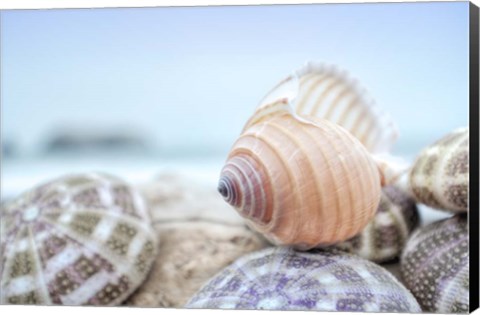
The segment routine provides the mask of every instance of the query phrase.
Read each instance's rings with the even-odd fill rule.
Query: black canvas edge
[[[469,145],[470,155],[470,167],[469,178],[470,182],[469,207],[469,226],[470,266],[469,270],[470,274],[469,289],[470,298],[469,303],[470,313],[479,308],[479,213],[479,8],[474,4],[470,2],[469,11],[469,47],[470,51],[469,70],[469,101],[470,109],[469,113],[470,135]]]

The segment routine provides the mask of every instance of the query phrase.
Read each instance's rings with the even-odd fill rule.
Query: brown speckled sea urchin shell
[[[445,210],[453,212],[468,212],[469,163],[469,128],[461,128],[453,131],[422,151],[413,165],[410,175],[410,187],[415,197],[418,201],[427,205],[433,208]]]
[[[446,313],[468,313],[469,299],[469,253],[467,216],[463,214],[451,218],[435,222],[415,231],[407,243],[401,259],[401,271],[404,282],[418,300],[424,311]]]
[[[118,305],[140,285],[149,270],[156,252],[156,237],[150,224],[150,219],[141,197],[120,179],[104,174],[90,173],[79,175],[65,176],[35,188],[4,205],[1,212],[1,252],[2,262],[0,268],[1,279],[0,296],[2,304],[52,304],[75,305]]]
[[[348,252],[356,254],[366,259],[377,262],[383,262],[391,260],[399,256],[410,234],[419,225],[419,216],[417,207],[415,201],[400,189],[395,186],[391,185],[383,188],[380,203],[377,212],[372,220],[361,233],[349,240],[334,246]]]

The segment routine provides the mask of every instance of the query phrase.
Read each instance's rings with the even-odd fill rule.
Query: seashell
[[[396,130],[391,120],[368,99],[355,81],[336,69],[314,64],[308,64],[293,75],[283,81],[267,95],[248,122],[239,138],[234,144],[221,173],[218,189],[226,201],[231,205],[246,219],[248,224],[275,244],[287,244],[303,249],[334,244],[348,239],[359,233],[373,217],[380,201],[381,185],[388,182],[386,164],[375,159],[372,153],[384,153],[396,138]]]
[[[469,255],[468,224],[466,214],[458,214],[451,218],[435,222],[416,230],[408,241],[401,258],[401,273],[404,283],[411,291],[417,299],[424,311],[428,312],[451,313],[468,313],[469,309]]]
[[[413,194],[418,201],[436,209],[447,210],[453,212],[468,212],[469,163],[469,129],[466,127],[457,129],[442,138],[422,151],[414,163],[409,175],[409,182],[410,188]]]
[[[399,257],[410,234],[419,224],[420,219],[417,207],[415,201],[399,188],[393,185],[383,187],[380,203],[374,218],[368,224],[362,232],[353,238],[334,246],[337,248],[358,255],[364,258],[378,263],[392,260]]]
[[[419,312],[420,308],[414,297],[398,280],[382,267],[357,256],[334,250],[299,252],[287,247],[271,247],[242,257],[218,274],[199,290],[186,305],[187,308],[253,309],[286,310],[298,310],[378,312]]]
[[[1,279],[0,302],[4,304],[52,304],[75,305],[118,305],[124,300],[141,284],[150,268],[156,251],[156,237],[151,227],[148,213],[143,201],[138,193],[121,180],[105,174],[89,173],[62,177],[39,186],[23,194],[2,207],[1,233],[1,252],[2,262],[0,268]]]
[[[246,254],[263,248],[269,245],[261,236],[248,228],[242,218],[226,204],[216,190],[215,183],[209,185],[202,181],[197,181],[190,176],[164,173],[154,179],[140,186],[139,190],[148,204],[157,238],[162,240],[158,245],[158,253],[147,279],[123,304],[144,307],[182,307],[199,288],[213,276],[238,258]]]

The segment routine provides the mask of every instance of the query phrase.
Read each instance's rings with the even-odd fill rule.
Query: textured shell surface
[[[469,164],[469,128],[459,128],[448,134],[433,144],[424,149],[417,158],[410,172],[409,182],[411,191],[417,200],[433,208],[455,212],[463,212],[468,211]]]
[[[407,243],[401,258],[401,274],[404,282],[417,299],[424,311],[444,313],[469,313],[469,258],[468,225],[467,214],[458,214],[451,218],[432,223],[415,231]]]
[[[89,173],[61,177],[36,187],[4,205],[1,214],[1,252],[2,262],[0,268],[1,279],[0,294],[2,304],[50,304],[73,305],[118,305],[140,285],[150,268],[156,253],[156,236],[150,224],[150,219],[143,200],[137,192],[120,179],[106,174],[96,173]]]
[[[379,206],[375,215],[362,232],[351,239],[336,245],[335,247],[360,256],[364,258],[378,263],[392,260],[399,257],[411,233],[419,224],[420,219],[417,207],[415,201],[405,192],[394,185],[389,185],[382,188],[382,194]]]
[[[419,312],[420,308],[414,297],[398,280],[382,267],[356,256],[336,250],[313,250],[309,252],[301,252],[282,246],[268,248],[242,257],[214,277],[197,292],[187,304],[187,308],[253,309],[286,310],[347,311],[390,312]]]
[[[383,112],[366,96],[366,92],[343,72],[336,68],[310,63],[282,82],[267,95],[245,126],[240,136],[234,144],[221,173],[218,189],[226,201],[234,207],[247,221],[250,226],[263,234],[274,244],[292,245],[300,249],[307,249],[319,246],[326,246],[347,240],[360,232],[375,214],[379,203],[384,171],[371,153],[385,153],[396,138],[396,128],[387,115]]]
[[[375,102],[358,80],[354,79],[345,71],[334,65],[316,62],[309,62],[284,80],[283,80],[268,93],[260,103],[259,108],[267,107],[279,99],[285,98],[289,99],[293,110],[298,116],[322,118],[343,127],[358,139],[370,152],[381,153],[387,153],[398,137],[398,129],[390,116],[379,106]]]

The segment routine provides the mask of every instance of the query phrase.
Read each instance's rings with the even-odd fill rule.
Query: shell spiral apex
[[[0,266],[1,283],[0,298],[2,304],[52,304],[75,305],[118,305],[130,295],[144,280],[153,262],[156,252],[156,237],[150,224],[150,217],[139,194],[124,182],[112,176],[98,173],[89,173],[62,177],[39,186],[25,193],[2,207],[1,233],[1,256],[2,262]]]
[[[379,165],[373,154],[385,153],[396,138],[396,127],[387,115],[383,112],[366,96],[366,92],[344,73],[332,67],[310,63],[275,87],[264,99],[246,124],[241,135],[234,144],[220,175],[218,191],[247,221],[250,226],[263,234],[274,244],[292,245],[299,249],[306,249],[334,244],[348,239],[359,233],[375,214],[380,200],[381,186],[384,182],[384,165]]]
[[[333,250],[299,252],[287,247],[271,247],[241,257],[210,280],[191,298],[185,307],[190,308],[249,309],[338,311],[359,312],[420,312],[420,308],[414,297],[398,280],[382,267],[356,256]]]

